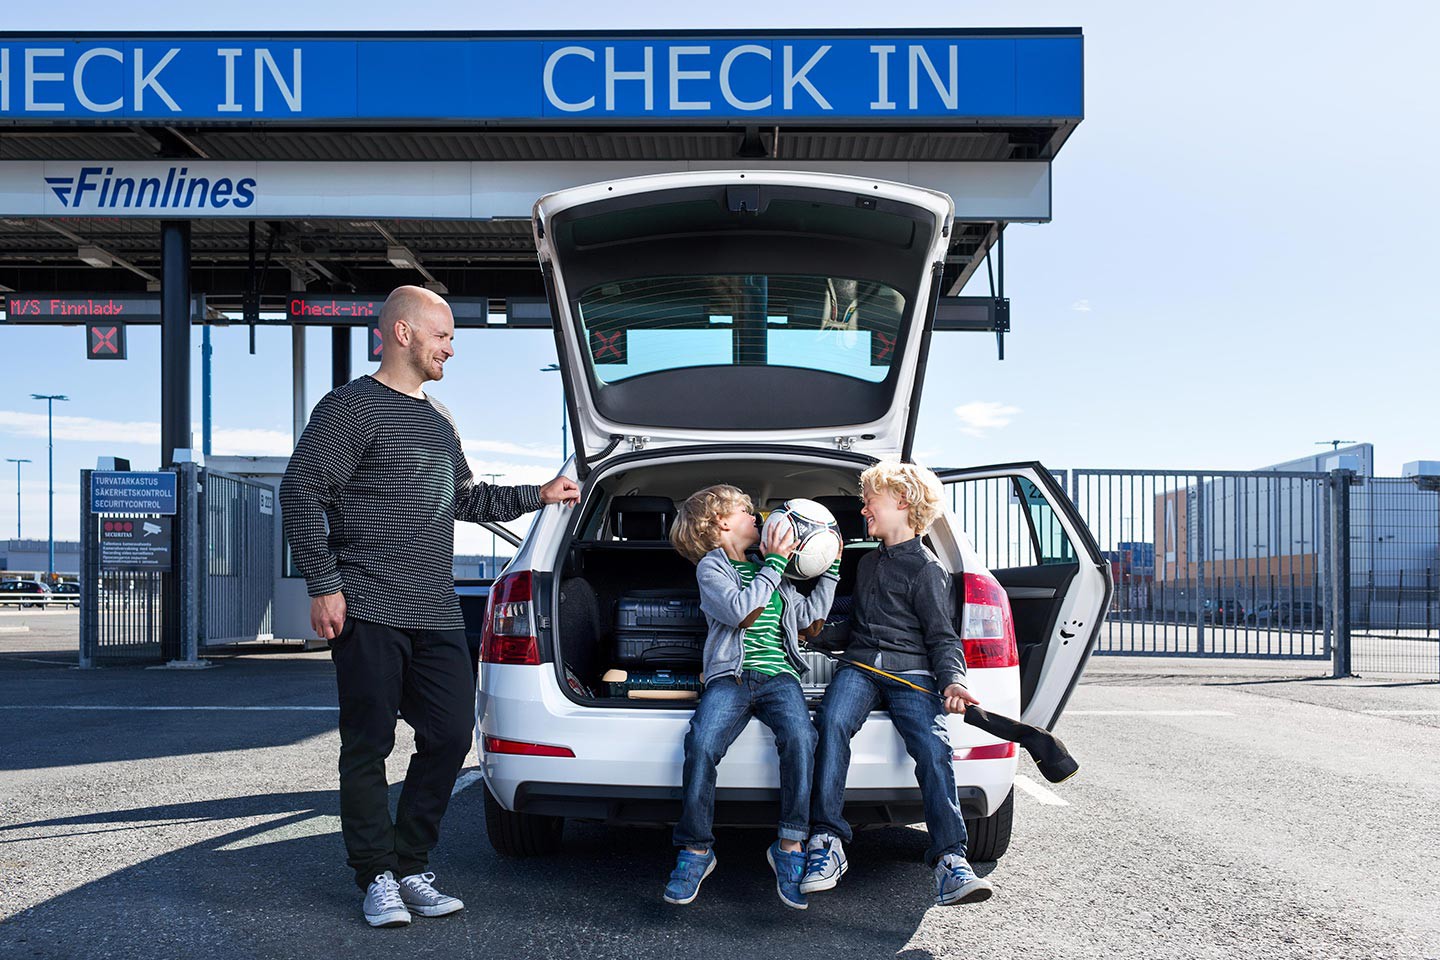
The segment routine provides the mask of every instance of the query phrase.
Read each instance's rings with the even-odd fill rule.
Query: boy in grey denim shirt
[[[933,473],[910,463],[880,462],[860,475],[867,531],[882,543],[859,564],[846,658],[894,673],[935,693],[921,691],[854,666],[842,665],[828,685],[815,719],[818,735],[806,871],[800,887],[803,894],[833,889],[849,866],[843,847],[853,836],[842,814],[852,738],[875,708],[885,708],[915,764],[931,845],[926,857],[934,872],[936,902],[941,905],[979,902],[993,895],[992,884],[976,876],[966,860],[967,831],[957,799],[946,713],[960,713],[976,700],[967,689],[963,646],[952,621],[955,609],[951,575],[920,539],[940,513],[941,485]]]

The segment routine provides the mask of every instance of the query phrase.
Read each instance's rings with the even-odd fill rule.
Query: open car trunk
[[[807,457],[791,449],[773,448],[744,460],[734,450],[705,452],[702,447],[690,455],[635,455],[619,458],[586,488],[583,500],[556,561],[553,584],[556,663],[566,694],[584,704],[643,708],[693,708],[694,698],[677,695],[698,690],[706,625],[699,610],[695,566],[671,546],[667,536],[679,503],[696,490],[718,482],[732,483],[750,495],[757,511],[767,511],[796,496],[819,500],[836,516],[845,545],[841,559],[841,579],[830,619],[837,625],[845,619],[858,562],[875,543],[866,539],[857,491],[859,472],[872,461],[865,457],[819,451]],[[821,653],[808,653],[802,684],[808,696],[817,702],[834,670],[834,663]],[[817,581],[800,581],[796,588],[807,594]],[[628,675],[622,684],[614,680],[616,669]]]

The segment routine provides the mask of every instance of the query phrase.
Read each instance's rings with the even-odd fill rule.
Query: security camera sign
[[[134,519],[105,518],[100,523],[100,564],[103,569],[122,570],[172,571],[172,522],[169,517],[162,518]]]

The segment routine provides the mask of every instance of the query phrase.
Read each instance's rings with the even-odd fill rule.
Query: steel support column
[[[347,326],[335,326],[331,328],[332,372],[332,388],[342,386],[352,379],[351,363],[352,344],[351,328]]]
[[[298,443],[308,418],[308,408],[306,404],[306,327],[297,324],[291,326],[292,354],[292,419],[293,441]],[[291,292],[304,293],[306,286],[303,277],[297,272],[291,271]]]
[[[187,221],[167,221],[161,223],[162,284],[161,299],[162,340],[161,403],[161,466],[175,464],[175,450],[192,448],[190,356],[191,314],[190,278],[191,224]]]

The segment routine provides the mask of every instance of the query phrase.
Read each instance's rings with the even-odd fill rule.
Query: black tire
[[[486,786],[484,791],[486,828],[488,839],[497,853],[509,857],[529,857],[553,855],[560,851],[563,838],[564,818],[518,813],[506,810],[497,801]]]
[[[965,821],[968,835],[967,858],[973,862],[989,862],[999,860],[1008,850],[1012,833],[1014,805],[1014,792],[1013,787],[1001,806],[988,817]]]

